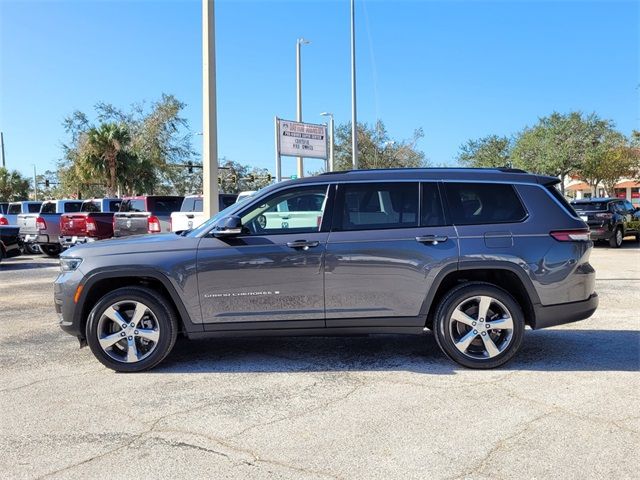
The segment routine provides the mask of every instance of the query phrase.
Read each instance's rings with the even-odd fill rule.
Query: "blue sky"
[[[612,119],[626,135],[640,123],[640,9],[637,1],[494,2],[357,0],[358,120],[370,123],[382,118],[393,138],[409,138],[416,127],[423,127],[426,136],[418,145],[434,164],[453,163],[461,143],[491,133],[510,135],[553,111],[583,110]],[[90,113],[95,102],[104,101],[123,107],[135,102],[157,99],[163,92],[174,94],[188,105],[185,112],[193,132],[201,131],[201,3],[197,1],[0,1],[0,130],[4,131],[8,166],[30,175],[34,162],[39,170],[53,169],[65,137],[61,124],[63,117],[77,109]],[[322,122],[321,111],[333,111],[339,124],[350,119],[349,1],[266,1],[220,0],[216,1],[218,94],[219,155],[273,170],[273,117],[295,118],[295,40],[302,35],[313,43],[303,48],[303,115],[306,122]],[[283,175],[295,174],[295,159],[284,159]],[[306,160],[306,169],[319,169],[320,160]],[[193,143],[199,151],[201,138],[196,136]]]

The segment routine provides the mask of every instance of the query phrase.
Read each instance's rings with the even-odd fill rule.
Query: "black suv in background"
[[[590,199],[576,200],[571,202],[571,204],[581,218],[589,226],[591,239],[595,241],[607,241],[611,247],[617,248],[621,247],[624,237],[634,235],[637,242],[640,241],[640,232],[636,215],[638,211],[628,200],[612,198],[592,198]]]
[[[54,294],[61,327],[89,346],[100,362],[117,371],[139,371],[155,366],[169,354],[179,333],[190,338],[260,335],[422,334],[431,329],[442,352],[465,367],[490,368],[502,365],[515,355],[523,340],[525,325],[537,329],[588,318],[596,309],[595,272],[588,261],[592,247],[587,227],[555,187],[559,179],[506,169],[393,169],[341,172],[277,183],[226,209],[198,227],[182,234],[148,235],[77,246],[60,256],[62,272],[55,282]]]

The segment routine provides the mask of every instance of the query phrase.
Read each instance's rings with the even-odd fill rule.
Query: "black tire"
[[[87,342],[92,352],[101,363],[112,370],[120,372],[139,372],[153,368],[163,360],[171,351],[175,343],[178,333],[178,320],[173,306],[154,290],[142,287],[125,287],[114,290],[102,297],[96,304],[89,315],[86,327],[86,334]],[[118,302],[139,302],[143,304],[151,311],[157,324],[159,335],[156,345],[149,355],[141,360],[131,363],[115,360],[100,345],[98,328],[101,318],[107,309]]]
[[[620,248],[622,245],[624,235],[621,227],[617,227],[614,231],[612,236],[609,240],[609,246],[612,248]]]
[[[40,245],[40,250],[46,255],[50,257],[57,257],[62,251],[62,247],[59,245]]]
[[[23,247],[25,252],[28,254],[34,255],[37,254],[41,254],[42,252],[38,246],[38,245],[33,244],[25,243]]]
[[[489,369],[498,367],[503,365],[513,358],[519,349],[523,341],[525,326],[524,316],[521,308],[514,298],[506,291],[492,284],[481,282],[469,282],[454,288],[447,293],[439,304],[435,314],[433,330],[437,342],[442,351],[451,359],[464,367],[478,369]],[[495,325],[502,320],[497,313],[490,318],[487,315],[487,322],[494,320],[494,329],[485,331],[487,341],[494,335],[504,343],[504,349],[491,358],[485,346],[485,339],[472,327],[457,322],[453,324],[452,316],[457,307],[468,302],[473,303],[475,297],[489,297],[497,302],[491,303],[491,308],[499,311],[501,306],[505,307],[512,321],[512,329],[499,330],[495,329]],[[485,348],[488,356],[484,358],[472,358],[471,354],[464,353],[456,346],[452,331],[454,326],[458,329],[463,326],[466,330],[459,335],[467,334],[473,338],[473,342],[468,346],[480,349]],[[480,325],[480,318],[468,317],[473,320]],[[477,335],[471,335],[472,329]],[[479,342],[479,346],[474,345]]]

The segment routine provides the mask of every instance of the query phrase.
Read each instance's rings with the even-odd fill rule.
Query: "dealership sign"
[[[287,156],[303,157],[327,159],[327,125],[303,123],[280,119],[277,119],[278,151],[278,155]]]

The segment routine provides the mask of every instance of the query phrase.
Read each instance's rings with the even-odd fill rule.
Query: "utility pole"
[[[214,0],[202,0],[202,16],[203,84],[203,148],[202,152],[203,174],[203,210],[206,218],[210,218],[219,211],[218,198],[218,169],[216,83],[215,42],[215,29]]]
[[[332,172],[334,169],[334,137],[335,133],[334,122],[334,117],[333,113],[327,112],[323,112],[319,115],[329,117],[329,127],[328,125],[329,133],[329,153],[327,169],[328,172]]]
[[[303,38],[299,38],[296,42],[296,85],[297,99],[296,122],[302,122],[302,107],[301,74],[301,45],[306,45],[310,43],[309,41]],[[303,159],[300,155],[297,159],[297,174],[298,178],[302,178],[304,174]]]
[[[355,0],[351,0],[351,71],[352,109],[352,163],[353,169],[358,169],[358,151],[357,128],[356,97],[356,70],[355,47]]]
[[[2,167],[5,168],[6,168],[6,161],[5,156],[4,141],[3,132],[0,132],[0,146],[2,158]]]

